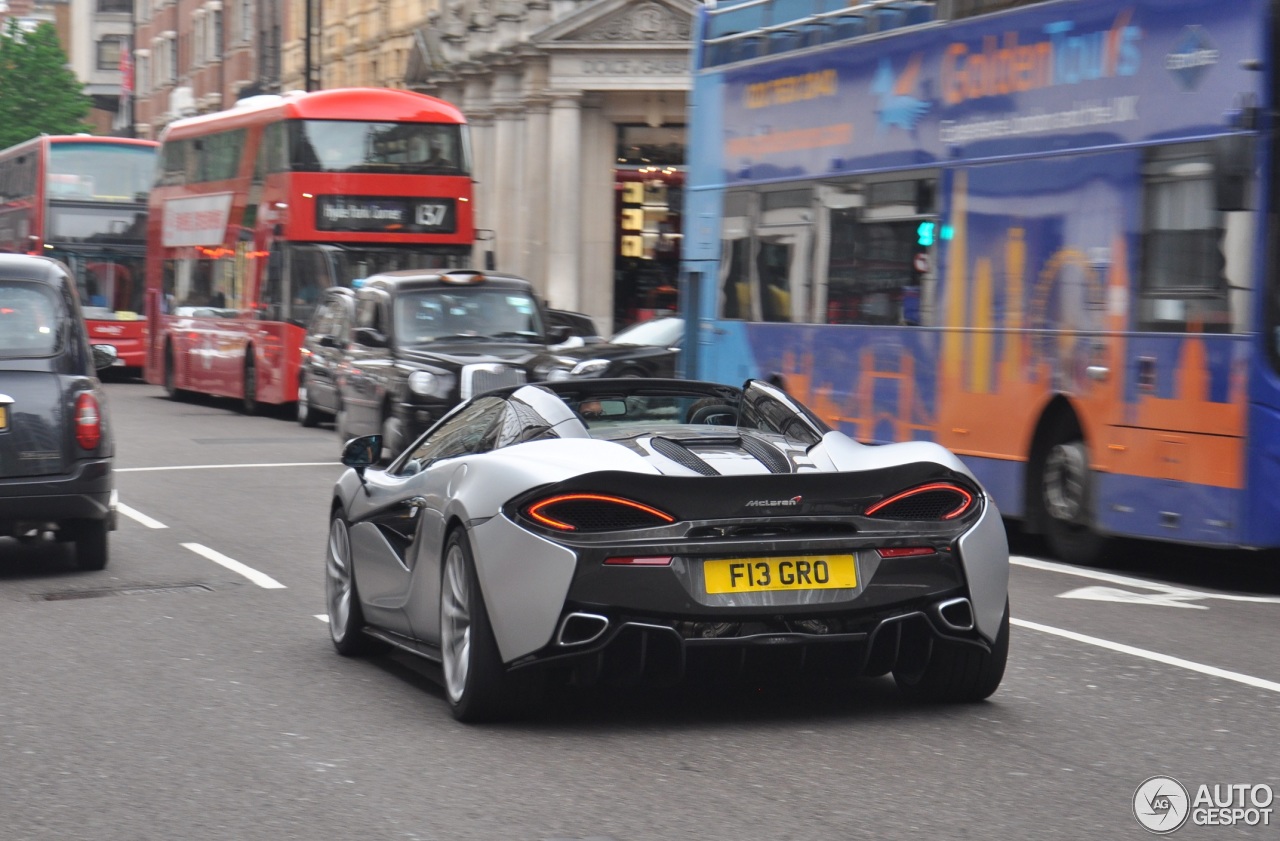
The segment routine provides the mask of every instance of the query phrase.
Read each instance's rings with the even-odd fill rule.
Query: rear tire
[[[365,622],[355,581],[348,524],[343,513],[340,509],[333,512],[326,556],[326,596],[331,640],[338,653],[344,656],[356,656],[368,653],[376,648],[375,641],[363,633]]]
[[[961,703],[982,701],[994,693],[1002,681],[1008,657],[1010,617],[1007,601],[997,638],[989,651],[972,645],[931,638],[927,662],[922,666],[918,664],[906,664],[895,667],[893,671],[894,678],[901,692],[911,700],[934,702]]]
[[[171,344],[166,344],[164,355],[164,366],[163,387],[169,400],[182,401],[186,394],[175,386],[176,378],[173,349]]]
[[[244,415],[256,415],[259,410],[259,403],[257,397],[257,385],[256,362],[253,355],[253,349],[249,348],[244,367],[243,395],[242,402]]]
[[[301,377],[299,383],[297,405],[297,420],[304,427],[315,427],[318,423],[318,413],[310,402],[306,377]]]
[[[105,569],[109,559],[108,544],[108,522],[104,520],[84,520],[76,526],[74,539],[76,556],[75,563],[77,568],[86,571],[97,571]]]
[[[441,592],[441,648],[445,695],[455,720],[470,723],[497,720],[511,716],[536,699],[540,686],[535,682],[536,676],[525,672],[508,673],[503,665],[484,602],[468,537],[460,527],[450,534],[445,547]]]

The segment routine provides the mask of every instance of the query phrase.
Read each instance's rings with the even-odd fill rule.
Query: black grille
[[[940,520],[960,510],[966,503],[968,498],[957,489],[940,488],[923,491],[905,496],[867,514],[877,518],[897,520]]]
[[[776,448],[760,440],[745,434],[741,439],[741,446],[749,453],[759,461],[772,473],[793,473],[791,461]]]
[[[583,499],[568,499],[537,507],[536,516],[531,512],[530,516],[545,518],[565,524],[580,532],[610,531],[660,526],[668,522],[654,513],[622,503],[605,500]]]
[[[669,439],[656,436],[650,440],[654,450],[666,457],[704,476],[715,476],[720,475],[713,467],[680,443]]]

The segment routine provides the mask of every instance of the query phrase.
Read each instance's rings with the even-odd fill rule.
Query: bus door
[[[752,304],[757,320],[768,322],[808,322],[810,273],[812,258],[812,195],[809,189],[762,193],[758,225],[754,228],[755,252],[752,292]]]

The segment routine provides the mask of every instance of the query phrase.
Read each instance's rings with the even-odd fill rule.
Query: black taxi
[[[547,344],[564,340],[567,330],[547,327],[545,313],[529,281],[512,275],[464,269],[460,270],[408,270],[370,276],[355,293],[354,324],[337,376],[336,428],[342,440],[369,434],[383,434],[383,453],[394,455],[458,403],[484,391],[536,380],[548,361]]]
[[[58,540],[75,542],[77,565],[82,569],[103,569],[108,559],[108,533],[116,526],[116,501],[112,475],[113,441],[97,370],[111,366],[117,351],[109,345],[90,346],[74,281],[66,265],[48,258],[0,253],[0,541],[42,539],[51,534]]]

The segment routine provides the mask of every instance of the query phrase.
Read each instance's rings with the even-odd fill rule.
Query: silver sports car
[[[383,469],[377,469],[382,444],[376,434],[348,441],[343,461],[349,468],[334,487],[327,557],[327,598],[331,637],[340,654],[356,654],[385,643],[440,663],[447,700],[458,720],[477,721],[516,713],[546,690],[548,682],[675,682],[686,676],[783,670],[841,677],[891,674],[908,697],[970,702],[988,697],[1002,680],[1008,649],[1008,547],[998,509],[957,457],[936,444],[919,442],[867,447],[832,429],[781,390],[756,380],[740,388],[683,380],[620,379],[523,385],[476,396],[450,412]]]

